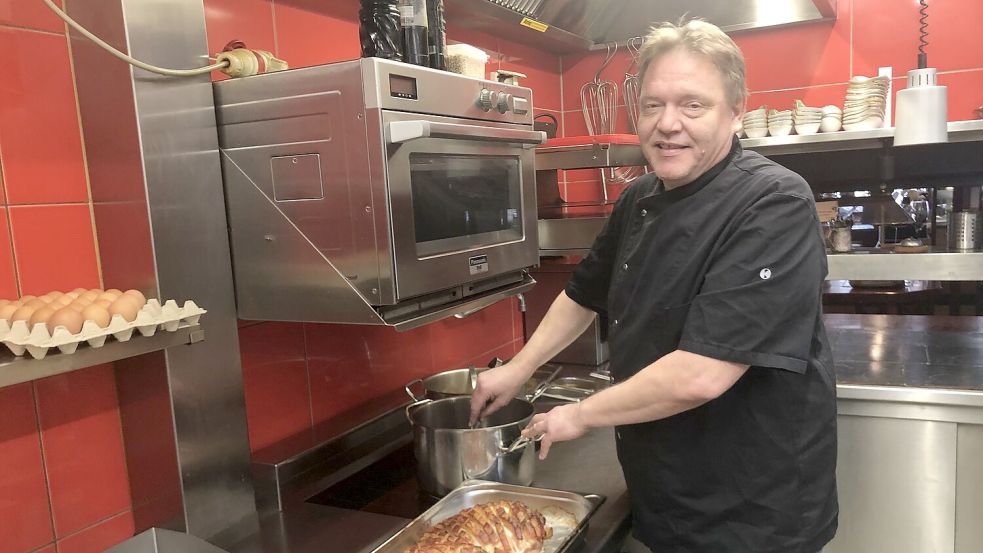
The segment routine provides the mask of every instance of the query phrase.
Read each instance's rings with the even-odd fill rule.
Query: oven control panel
[[[477,100],[477,104],[483,111],[488,112],[494,110],[502,114],[512,112],[518,115],[525,115],[529,109],[529,100],[509,93],[486,89],[482,89]]]

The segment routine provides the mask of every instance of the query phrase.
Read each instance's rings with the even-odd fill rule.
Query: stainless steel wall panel
[[[957,436],[958,441],[956,504],[955,553],[978,553],[983,547],[983,426],[979,425],[972,426],[960,425]]]
[[[957,424],[953,423],[859,417],[839,415],[838,420],[839,450],[837,477],[840,499],[839,529],[835,538],[824,550],[828,553],[886,552],[897,553],[950,553],[954,552],[956,469]]]
[[[155,285],[146,287],[162,298],[192,299],[210,311],[200,322],[208,338],[194,348],[172,348],[165,353],[186,530],[208,540],[236,525],[255,523],[256,511],[249,471],[249,452],[227,231],[210,76],[167,78],[129,67],[73,33],[72,48],[78,82],[78,94],[88,157],[110,164],[123,155],[125,167],[139,167],[143,179],[129,190],[143,188],[154,242],[140,245],[155,252]],[[70,0],[65,3],[69,13],[97,35],[111,37],[134,57],[163,67],[190,68],[208,63],[203,3],[199,0]],[[111,118],[139,147],[114,150],[115,142],[93,139],[108,133],[105,118]],[[94,198],[112,198],[120,192],[102,178],[92,182]],[[131,432],[123,440],[140,439]],[[139,129],[139,139],[132,137],[132,129]]]

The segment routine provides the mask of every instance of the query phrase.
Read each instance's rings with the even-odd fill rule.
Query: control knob
[[[479,107],[484,111],[489,111],[495,107],[497,94],[494,90],[482,89],[477,102]]]
[[[512,102],[512,95],[507,93],[499,93],[498,95],[497,110],[499,113],[504,114],[510,111]]]

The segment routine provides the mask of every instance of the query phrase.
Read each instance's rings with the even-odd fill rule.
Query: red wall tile
[[[149,217],[146,204],[142,202],[125,201],[109,203],[94,203],[93,209],[99,253],[101,271],[105,288],[117,288],[125,290],[131,288],[141,289],[153,297],[157,293],[147,289],[155,285],[155,263],[151,247],[152,241]]]
[[[434,373],[430,336],[432,327],[427,326],[401,333],[385,326],[305,324],[307,335],[308,365],[314,423],[322,422],[342,412],[403,387],[409,380]]]
[[[64,32],[65,25],[59,17],[42,2],[38,2],[19,0],[0,0],[0,25],[6,24],[15,26],[56,32],[60,33]],[[57,5],[62,6],[61,0],[54,0]]]
[[[807,23],[793,26],[763,29],[734,34],[732,38],[743,51],[747,67],[748,88],[753,91],[800,87],[814,85],[847,82],[850,76],[850,0],[837,0],[837,18],[834,23],[827,22]]]
[[[318,5],[323,3],[316,0],[291,0],[287,3],[275,2],[275,23],[279,57],[287,61],[291,67],[302,67],[360,58],[360,44],[358,35],[357,12],[358,2],[349,2],[351,10],[351,19],[341,19],[331,15],[325,15]]]
[[[269,0],[204,0],[207,35],[208,52],[213,55],[221,51],[227,43],[235,40],[244,41],[249,48],[266,50],[276,54],[273,21],[273,2]]]
[[[978,109],[983,107],[983,69],[978,70],[953,73],[943,73],[938,76],[938,84],[947,86],[948,116],[949,121],[978,119],[982,117]],[[983,58],[983,50],[980,57]],[[983,65],[982,59],[980,65]]]
[[[747,109],[752,110],[764,106],[770,109],[786,110],[794,108],[794,101],[798,99],[803,101],[807,106],[822,107],[826,105],[834,105],[843,108],[847,88],[847,84],[836,84],[769,92],[752,92],[747,103]]]
[[[435,372],[467,366],[467,361],[475,356],[486,355],[490,358],[489,352],[511,342],[514,338],[512,312],[516,305],[511,301],[501,301],[471,315],[463,319],[449,318],[432,324],[433,368]]]
[[[134,532],[133,514],[129,511],[125,511],[84,529],[72,535],[58,541],[58,553],[100,553],[113,546],[133,536]]]
[[[6,197],[10,204],[87,201],[88,197],[83,164],[80,131],[66,36],[0,27],[0,75],[4,76],[0,90],[0,128]]]
[[[79,287],[93,288],[99,286],[99,277],[95,246],[92,233],[92,223],[88,204],[66,205],[16,206],[10,208],[10,213],[13,241],[21,292],[25,294],[41,294],[54,290],[66,291]]]
[[[894,75],[903,77],[908,70],[916,68],[919,39],[919,6],[917,1],[877,0],[854,1],[853,39],[854,67],[855,74],[875,75],[879,66],[892,66]],[[983,35],[980,31],[980,23],[983,19],[983,3],[978,0],[950,0],[942,2],[929,2],[927,27],[929,44],[926,48],[929,65],[943,71],[957,69],[977,69],[983,67]]]
[[[0,210],[0,298],[13,299],[20,296],[17,285],[14,263],[12,245],[8,216],[8,211],[5,207]]]
[[[500,65],[501,69],[522,72],[528,77],[520,81],[520,85],[533,89],[533,104],[538,114],[541,109],[561,110],[561,93],[559,63],[559,59],[556,55],[527,46],[501,41],[502,47],[504,51]]]
[[[16,386],[0,389],[0,403],[3,407],[3,415],[0,419],[0,499],[0,553],[20,553],[34,549],[52,541],[53,537],[45,478],[42,468],[41,453],[32,388],[29,382]]]
[[[242,328],[239,333],[250,448],[255,451],[295,434],[308,430],[312,424],[310,391],[308,381],[304,326],[299,323],[265,323]]]
[[[126,476],[120,419],[111,365],[99,365],[90,368],[35,381],[45,465],[51,494],[51,503],[56,536],[63,537],[129,508],[129,488]]]
[[[156,352],[114,362],[114,370],[123,436],[126,467],[135,524],[138,531],[154,526],[160,526],[181,515],[180,492],[180,479],[172,420],[173,420],[164,353]]]

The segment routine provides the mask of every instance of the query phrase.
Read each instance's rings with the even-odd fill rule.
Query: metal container
[[[435,400],[459,396],[470,396],[473,389],[470,383],[471,368],[460,368],[441,372],[422,379],[415,379],[406,384],[404,388],[408,395],[415,401],[426,399]],[[419,395],[412,390],[416,386],[422,387],[423,394]]]
[[[535,462],[535,445],[531,442],[513,450],[509,447],[521,437],[521,432],[528,424],[534,413],[533,404],[517,397],[501,409],[483,419],[477,428],[469,428],[470,396],[459,396],[434,401],[424,400],[407,406],[406,415],[413,427],[415,456],[417,463],[417,475],[422,490],[437,496],[443,496],[466,480],[477,479],[528,486],[534,478]]]
[[[520,501],[532,508],[544,513],[547,518],[547,524],[553,529],[553,536],[544,543],[543,553],[563,553],[571,551],[586,528],[591,517],[605,500],[603,496],[592,494],[584,495],[563,491],[534,488],[480,481],[469,481],[454,490],[373,551],[373,553],[403,553],[415,545],[429,528],[466,508],[498,500]],[[574,525],[555,523],[548,512],[559,508],[573,515]]]
[[[982,213],[969,211],[970,212],[955,212],[950,214],[948,225],[948,248],[951,250],[972,250],[981,247],[981,236],[983,236],[983,217]]]

